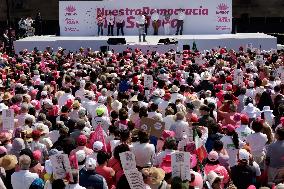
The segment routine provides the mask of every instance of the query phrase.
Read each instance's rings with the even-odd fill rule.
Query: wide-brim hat
[[[220,178],[221,180],[225,177],[223,176],[219,176],[216,172],[212,171],[210,171],[206,177],[207,181],[210,183],[211,187],[212,185],[216,179],[216,178]]]
[[[264,106],[262,112],[272,112],[274,111],[270,109],[270,106]]]
[[[0,158],[0,166],[2,167],[6,170],[10,170],[15,168],[18,162],[17,159],[18,158],[14,155],[5,155],[4,157]]]
[[[122,103],[117,100],[113,101],[111,104],[111,108],[116,111],[119,111],[122,107]]]
[[[155,185],[160,184],[160,182],[164,179],[165,175],[165,171],[163,169],[154,167],[150,167],[152,168],[146,168],[142,169],[142,172],[150,178],[150,180],[151,184]]]
[[[213,77],[211,75],[208,71],[204,71],[206,72],[201,73],[201,79],[204,80],[209,80]]]
[[[174,84],[170,90],[171,93],[175,93],[179,92],[180,89],[178,89],[180,88],[175,85]]]
[[[9,93],[11,92],[5,92],[2,98],[2,100],[10,100],[13,96]]]
[[[137,95],[134,95],[131,99],[130,97],[130,101],[133,102],[138,102],[138,100]]]

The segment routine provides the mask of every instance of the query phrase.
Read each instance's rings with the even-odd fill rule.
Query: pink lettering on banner
[[[218,16],[217,19],[217,20],[220,24],[220,21],[222,23],[226,23],[231,22],[231,19],[227,17],[222,17]]]
[[[126,9],[115,9],[109,10],[105,8],[102,8],[98,7],[97,10],[97,14],[101,14],[105,16],[109,15],[110,12],[112,12],[112,14],[117,15],[120,11],[122,15],[131,16],[136,16],[140,14],[141,13],[145,13],[143,14],[149,15],[153,14],[155,9],[153,8],[147,7],[143,7],[141,10],[140,8],[136,9],[124,8]],[[181,9],[186,12],[184,13],[187,15],[199,16],[201,15],[206,16],[209,14],[209,10],[208,8],[204,8],[201,6],[198,7],[200,8],[193,8]],[[179,9],[167,9],[163,8],[161,9],[157,9],[157,11],[159,15],[163,15],[167,13],[168,12],[171,14],[178,15],[179,11]]]
[[[65,14],[64,14],[66,18],[65,18],[64,22],[65,21],[67,26],[64,28],[65,32],[77,32],[80,30],[75,26],[79,24],[79,22],[76,18],[77,16],[77,12],[75,11],[77,11],[76,7],[72,5],[68,5],[65,9]]]
[[[229,14],[229,6],[225,5],[227,4],[222,3],[220,4],[215,8],[217,9],[216,12],[217,15],[221,14],[223,15],[227,14],[225,15]]]
[[[226,30],[230,31],[232,29],[228,26],[216,26],[216,30],[219,31],[225,31]]]

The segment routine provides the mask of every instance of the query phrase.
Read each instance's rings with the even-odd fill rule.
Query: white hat
[[[107,98],[103,96],[99,96],[98,99],[98,103],[105,103],[106,99]]]
[[[122,103],[117,100],[113,101],[111,104],[111,108],[116,111],[118,112],[122,107]]]
[[[250,155],[247,150],[243,149],[240,149],[239,152],[239,160],[244,160],[249,161],[249,160]]]
[[[249,87],[254,87],[254,81],[249,81],[248,83]]]
[[[264,106],[262,112],[273,112],[273,110],[270,110],[270,106]]]
[[[170,90],[170,92],[175,93],[179,92],[180,89],[175,85],[174,84]]]
[[[153,92],[153,96],[160,97],[160,92],[158,90],[154,90]]]
[[[223,176],[219,176],[216,172],[212,171],[210,171],[206,177],[206,180],[210,183],[211,187],[212,185],[216,179],[217,178],[223,179],[224,177]]]
[[[1,113],[4,109],[8,109],[8,108],[4,103],[0,103],[0,111]]]
[[[47,149],[50,149],[53,145],[52,141],[50,140],[52,139],[47,138],[43,138],[41,142],[42,143],[46,146]]]
[[[86,156],[85,151],[84,150],[80,150],[76,152],[76,157],[78,162],[81,162],[85,160]]]
[[[211,75],[208,71],[204,71],[206,72],[201,73],[201,76],[202,80],[210,80],[212,76]]]
[[[257,114],[257,113],[256,109],[252,103],[250,103],[244,108],[243,112],[247,114],[249,118],[256,118]]]
[[[101,141],[97,141],[93,143],[93,149],[94,151],[98,151],[102,150],[103,146],[104,146],[102,142]]]
[[[41,96],[47,96],[47,91],[42,91],[41,94]]]
[[[95,170],[96,166],[96,162],[97,163],[95,159],[90,157],[89,156],[86,160],[85,165],[86,169],[89,170]]]

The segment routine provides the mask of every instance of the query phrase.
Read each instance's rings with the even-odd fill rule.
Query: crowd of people
[[[1,96],[0,111],[1,116],[0,149],[0,189],[7,189],[115,189],[128,189],[130,185],[122,167],[120,153],[130,151],[134,154],[137,168],[142,174],[146,189],[168,189],[211,188],[215,189],[234,188],[242,189],[253,188],[284,188],[284,115],[283,52],[252,50],[245,50],[241,47],[238,51],[221,48],[212,49],[203,52],[187,50],[182,51],[182,62],[175,62],[175,50],[170,50],[166,53],[150,52],[144,53],[138,49],[127,49],[121,53],[110,51],[102,52],[81,48],[77,53],[67,52],[61,47],[55,50],[49,47],[41,51],[36,49],[31,52],[24,50],[12,57],[4,53],[0,54],[0,92]],[[191,179],[187,180],[172,176],[171,155],[178,151],[184,151],[190,153],[190,172]],[[56,178],[57,172],[50,158],[59,154],[67,154],[70,162],[71,172],[63,178]],[[141,121],[144,117],[166,123],[160,138],[152,135],[141,127]],[[104,140],[94,140],[95,131],[101,126]],[[153,77],[152,88],[145,86],[144,78],[149,75]],[[7,110],[14,113],[12,124],[7,125]],[[263,56],[262,62],[255,58],[259,55]]]

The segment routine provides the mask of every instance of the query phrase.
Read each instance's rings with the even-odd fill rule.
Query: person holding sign
[[[159,15],[156,8],[155,10],[154,8],[154,11],[151,17],[153,27],[154,31],[154,35],[158,35],[159,21]]]

